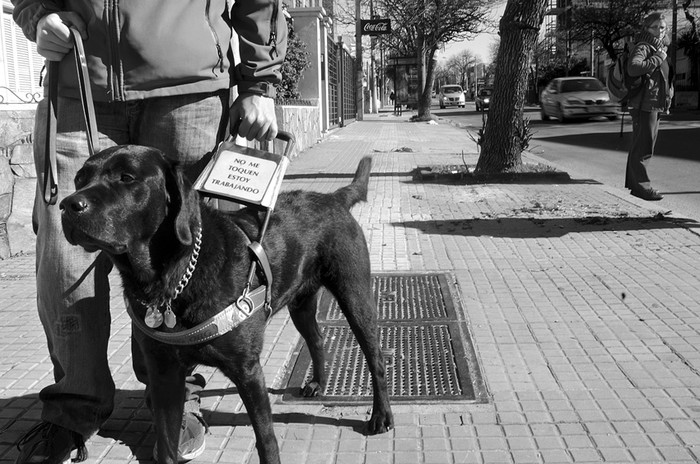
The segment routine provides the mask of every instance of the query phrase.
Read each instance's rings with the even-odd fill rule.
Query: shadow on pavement
[[[675,158],[700,161],[700,154],[697,149],[698,128],[685,128],[679,129],[661,126],[655,149],[655,156]],[[589,148],[619,151],[627,154],[631,140],[631,125],[627,125],[623,137],[619,137],[619,131],[612,133],[603,132],[567,135],[538,138],[533,144],[538,140]]]
[[[626,131],[621,138],[618,130],[614,132],[602,132],[575,134],[570,134],[558,136],[543,137],[539,137],[531,143],[535,144],[539,141],[547,141],[557,143],[590,148],[597,148],[607,150],[612,150],[624,152],[628,151],[631,138],[631,133]],[[659,137],[657,144],[660,142],[662,137]]]
[[[303,424],[328,425],[340,428],[350,428],[355,432],[363,435],[367,435],[366,428],[366,422],[360,419],[338,418],[323,416],[319,416],[311,414],[298,412],[286,413],[273,413],[273,422],[276,424]],[[251,424],[248,414],[244,412],[235,413],[227,412],[204,412],[205,418],[210,426],[250,426]]]
[[[427,171],[422,171],[418,168],[412,172],[412,180],[402,182],[407,183],[425,183],[443,185],[476,185],[497,184],[520,185],[545,184],[573,184],[602,185],[601,182],[591,179],[571,179],[566,171],[559,174],[540,173],[523,174],[505,174],[491,175],[455,174],[453,175],[441,173],[433,174]]]
[[[423,221],[392,222],[393,225],[417,229],[427,234],[469,236],[485,236],[509,238],[550,238],[561,237],[571,233],[580,233],[606,231],[653,230],[679,228],[700,228],[700,223],[690,219],[628,218],[593,217],[577,218],[560,218],[548,219],[532,217],[534,218],[505,218]]]

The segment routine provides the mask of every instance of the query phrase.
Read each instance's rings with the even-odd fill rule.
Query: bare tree
[[[638,29],[644,17],[654,11],[663,10],[667,7],[669,2],[665,0],[609,0],[605,2],[596,2],[590,6],[580,3],[572,7],[570,24],[566,27],[571,39],[583,42],[588,42],[596,39],[606,51],[613,61],[616,57],[618,52],[616,45],[623,39],[633,36]]]
[[[508,0],[504,14],[499,23],[500,42],[496,62],[493,97],[488,117],[480,143],[482,149],[476,167],[477,173],[488,173],[517,171],[522,164],[521,154],[529,141],[528,127],[523,118],[524,99],[527,88],[531,57],[537,41],[540,29],[549,0]]]
[[[434,83],[436,62],[435,57],[437,51],[444,44],[459,40],[468,39],[490,27],[489,12],[496,2],[485,0],[376,0],[375,8],[391,18],[393,31],[387,41],[388,49],[401,56],[414,56],[418,57],[419,75],[421,82],[418,103],[418,120],[430,119],[431,95]]]
[[[698,90],[698,101],[697,108],[700,108],[700,36],[699,25],[696,17],[690,10],[691,0],[685,0],[682,5],[686,20],[688,21],[686,29],[680,35],[678,39],[678,47],[683,50],[685,55],[690,59],[691,67],[690,77],[691,83],[695,85]]]
[[[449,58],[446,65],[448,69],[453,70],[454,73],[458,82],[465,90],[469,88],[469,68],[475,64],[475,58],[469,50],[465,50],[458,54]]]

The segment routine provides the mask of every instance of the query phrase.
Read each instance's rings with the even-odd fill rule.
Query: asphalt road
[[[627,114],[623,120],[609,121],[604,118],[562,124],[556,120],[542,121],[538,107],[530,107],[525,110],[525,117],[529,118],[533,135],[529,151],[568,172],[573,178],[594,180],[623,190],[627,152],[631,137],[631,118]],[[700,221],[700,111],[678,109],[662,120],[654,157],[649,168],[653,186],[666,197],[658,204],[676,215],[694,219]],[[449,119],[475,133],[482,125],[482,116],[474,110],[473,103],[468,102],[466,109],[433,109],[433,115]],[[624,122],[622,138],[620,134],[621,122]]]

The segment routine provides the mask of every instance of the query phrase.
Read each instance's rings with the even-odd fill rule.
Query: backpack
[[[608,68],[606,79],[606,86],[613,102],[619,103],[623,106],[626,106],[630,99],[639,93],[643,88],[643,80],[642,76],[636,77],[631,77],[627,71],[627,66],[630,54],[628,44],[626,44],[623,50]]]

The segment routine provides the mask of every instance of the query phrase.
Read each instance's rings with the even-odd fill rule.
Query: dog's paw
[[[381,434],[393,429],[394,427],[393,415],[390,413],[383,412],[381,413],[373,413],[371,418],[367,423],[367,434],[372,435]]]
[[[301,392],[302,396],[308,398],[315,397],[319,396],[322,392],[324,388],[317,382],[312,381],[301,388]]]

